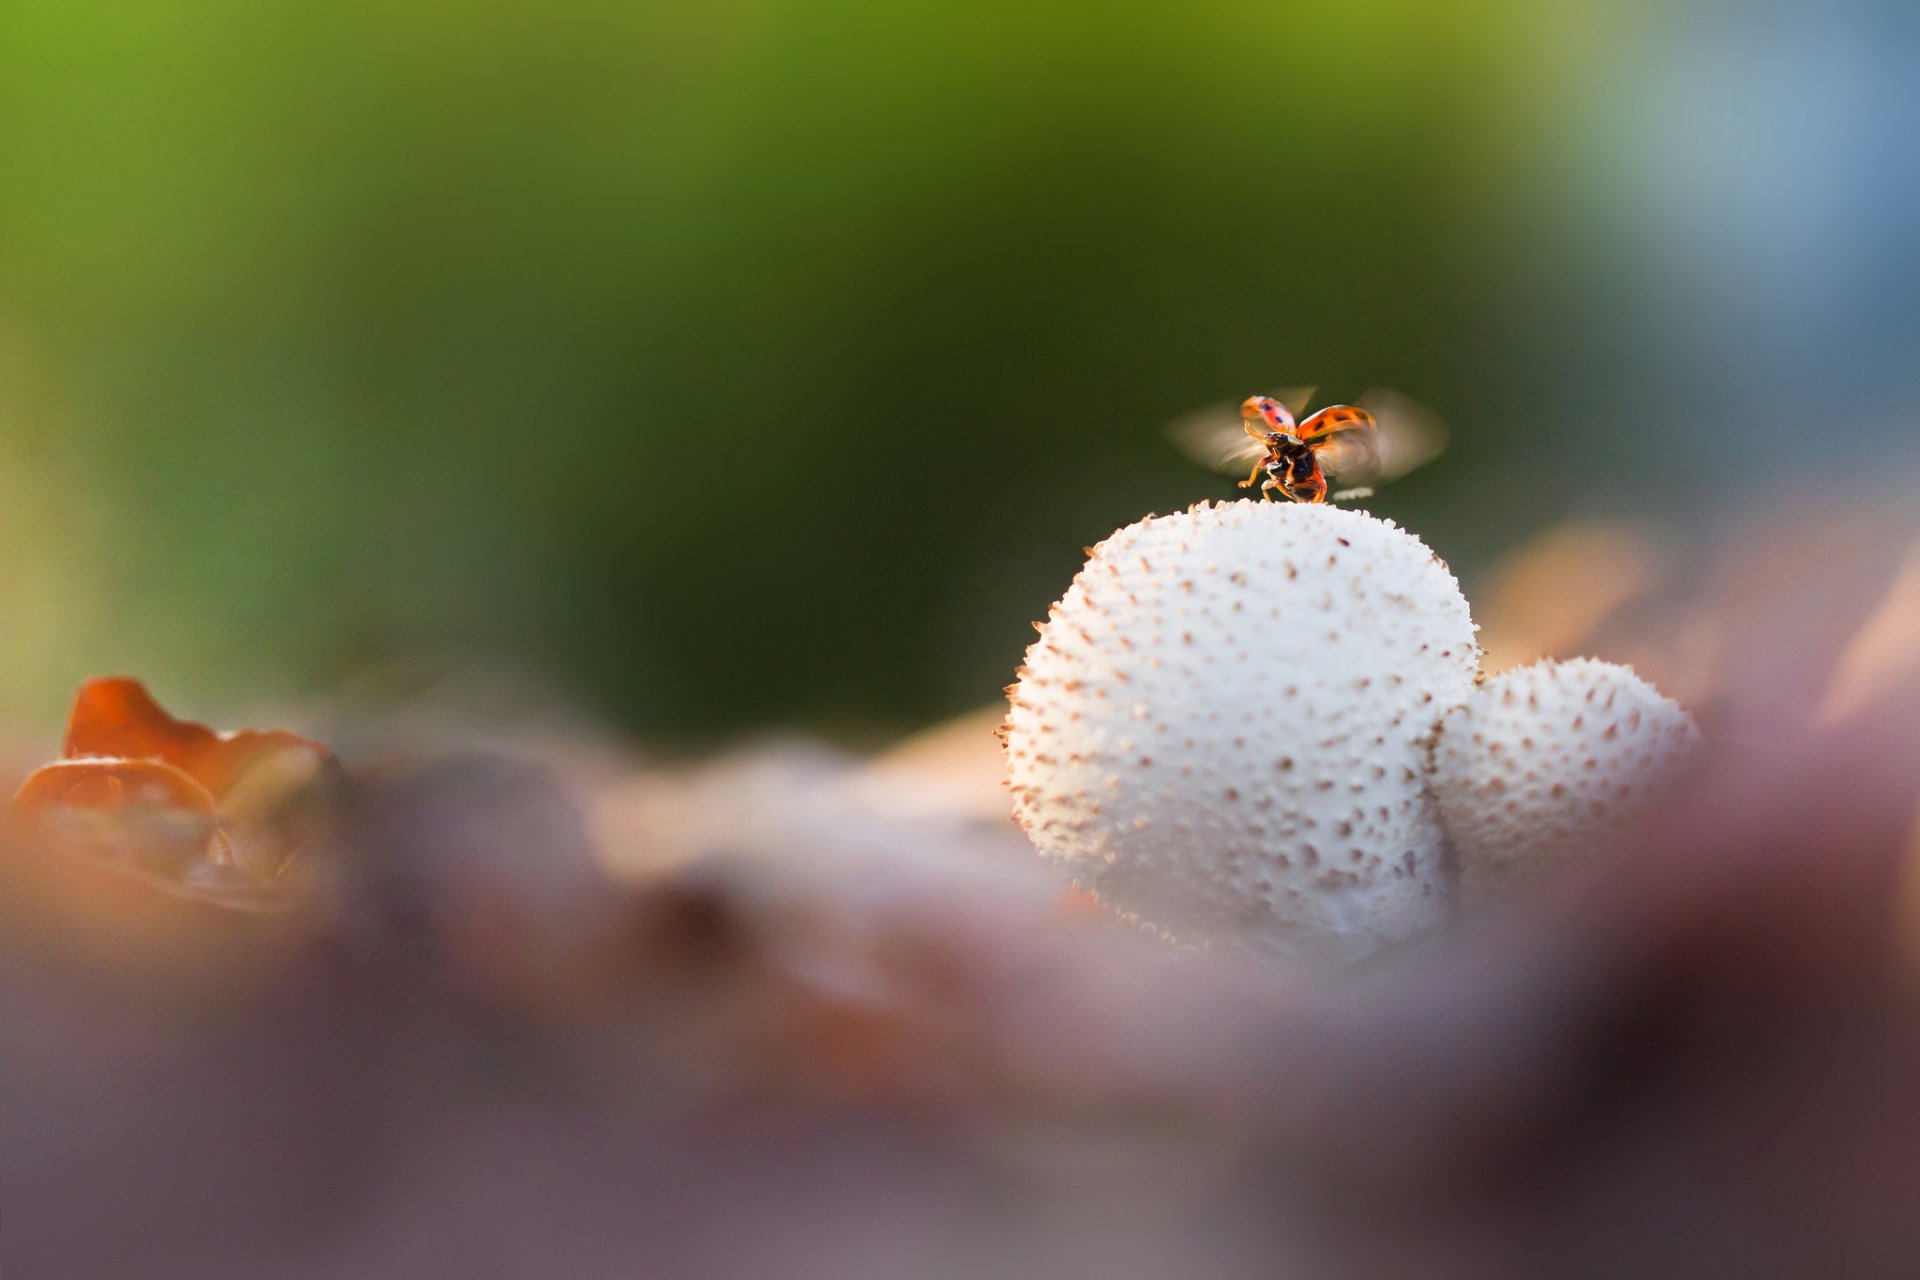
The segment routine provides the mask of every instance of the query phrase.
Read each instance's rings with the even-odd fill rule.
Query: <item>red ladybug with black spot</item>
[[[1229,475],[1251,465],[1250,473],[1238,486],[1245,489],[1258,486],[1263,497],[1271,501],[1276,493],[1305,504],[1369,497],[1374,488],[1431,460],[1445,447],[1446,429],[1436,414],[1412,399],[1380,388],[1366,393],[1355,404],[1334,404],[1305,415],[1315,389],[1305,388],[1271,395],[1252,395],[1241,403],[1236,418],[1229,409],[1212,409],[1181,419],[1169,429],[1177,445],[1201,463]]]

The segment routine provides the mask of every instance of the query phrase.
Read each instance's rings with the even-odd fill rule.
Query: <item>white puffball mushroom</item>
[[[1275,956],[1353,959],[1446,918],[1444,838],[1424,774],[1438,718],[1467,698],[1479,656],[1467,603],[1446,566],[1417,538],[1367,513],[1321,505],[1237,501],[1139,521],[1101,542],[1053,609],[1010,692],[1004,744],[1016,818],[1042,853],[1115,909],[1187,944],[1234,944]]]
[[[1434,749],[1433,790],[1458,861],[1462,897],[1469,908],[1496,899],[1603,844],[1610,834],[1652,802],[1701,737],[1685,711],[1626,667],[1588,659],[1538,662],[1491,677],[1443,721]]]

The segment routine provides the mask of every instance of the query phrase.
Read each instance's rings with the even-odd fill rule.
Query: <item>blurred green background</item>
[[[719,0],[697,5],[546,0],[445,3],[3,0],[0,16],[0,609],[11,649],[0,669],[0,715],[51,726],[81,675],[136,671],[184,710],[326,693],[386,673],[487,659],[537,673],[610,720],[656,741],[696,744],[756,726],[793,723],[861,742],[993,699],[1086,545],[1141,514],[1235,492],[1169,449],[1159,429],[1174,414],[1281,383],[1316,382],[1343,398],[1384,382],[1438,406],[1456,428],[1448,457],[1383,494],[1374,509],[1410,524],[1465,573],[1568,509],[1646,498],[1640,439],[1617,423],[1643,348],[1608,246],[1639,139],[1670,127],[1610,114],[1640,92],[1617,77],[1664,37],[1643,10],[1489,2]]]

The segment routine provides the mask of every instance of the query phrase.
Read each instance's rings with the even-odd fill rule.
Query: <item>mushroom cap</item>
[[[1434,749],[1433,789],[1458,860],[1462,894],[1469,906],[1488,901],[1595,849],[1651,801],[1701,739],[1687,712],[1625,666],[1588,659],[1540,662],[1491,677],[1443,721]]]
[[[1271,955],[1352,958],[1439,921],[1445,912],[1444,838],[1424,777],[1436,722],[1472,690],[1479,657],[1467,604],[1449,570],[1422,542],[1385,520],[1331,506],[1247,501],[1198,507],[1129,525],[1098,545],[1040,630],[1011,693],[1004,740],[1016,818],[1042,852],[1105,902],[1186,944],[1231,943]]]

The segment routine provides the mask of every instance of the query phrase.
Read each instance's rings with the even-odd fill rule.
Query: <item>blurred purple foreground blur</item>
[[[1920,606],[1901,612],[1912,529],[1865,520],[1749,531],[1707,550],[1574,638],[1591,652],[1657,665],[1663,640],[1712,632],[1711,659],[1694,671],[1647,672],[1692,702],[1712,743],[1706,767],[1619,848],[1531,899],[1343,975],[1277,975],[1228,956],[1179,952],[1073,901],[1006,822],[979,721],[964,725],[956,764],[935,747],[865,764],[805,746],[769,747],[691,770],[645,769],[591,745],[542,741],[364,752],[338,835],[282,910],[247,913],[177,895],[109,867],[17,846],[0,861],[0,1260],[12,1277],[893,1277],[1914,1275],[1920,1263],[1920,881],[1914,881],[1920,790]]]

